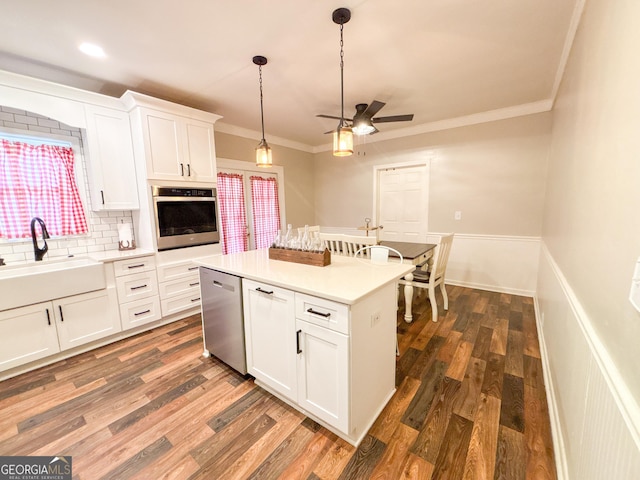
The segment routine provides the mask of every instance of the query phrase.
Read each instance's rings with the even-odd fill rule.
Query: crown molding
[[[215,131],[254,140],[258,143],[262,137],[262,132],[257,131],[231,125],[224,122],[218,122],[215,127]],[[269,136],[268,143],[272,145],[277,145],[290,148],[309,153],[315,153],[312,146],[280,137]]]

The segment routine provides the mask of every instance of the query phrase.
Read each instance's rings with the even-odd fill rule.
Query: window
[[[0,238],[13,239],[30,237],[30,223],[32,218],[37,216],[43,219],[51,236],[66,236],[86,233],[88,229],[84,211],[75,178],[74,152],[69,143],[39,141],[33,144],[5,137],[0,139]]]

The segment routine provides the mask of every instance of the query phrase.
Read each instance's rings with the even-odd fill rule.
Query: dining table
[[[430,262],[433,258],[434,250],[437,244],[390,241],[382,240],[379,244],[390,248],[389,257],[390,261],[400,261],[400,256],[392,250],[395,250],[402,255],[403,261],[410,262],[418,269],[427,270]],[[414,288],[411,284],[404,284],[405,311],[404,320],[408,323],[413,322],[412,309],[412,303]],[[413,273],[408,273],[403,279],[409,282],[413,281]]]

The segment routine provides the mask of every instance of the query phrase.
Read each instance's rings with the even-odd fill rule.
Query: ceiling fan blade
[[[315,117],[326,118],[340,120],[341,120],[341,117],[327,115],[321,114],[319,114]]]
[[[373,102],[368,106],[364,112],[364,115],[370,118],[372,117],[386,105],[384,102],[376,101],[378,100],[373,100]]]
[[[384,123],[393,122],[408,121],[412,121],[414,116],[413,114],[409,114],[407,115],[400,115],[381,117],[376,118],[372,118],[372,122],[375,123]]]

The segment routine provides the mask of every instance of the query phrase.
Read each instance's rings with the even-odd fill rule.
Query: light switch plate
[[[636,264],[634,271],[629,298],[630,301],[636,310],[640,311],[640,257]]]

